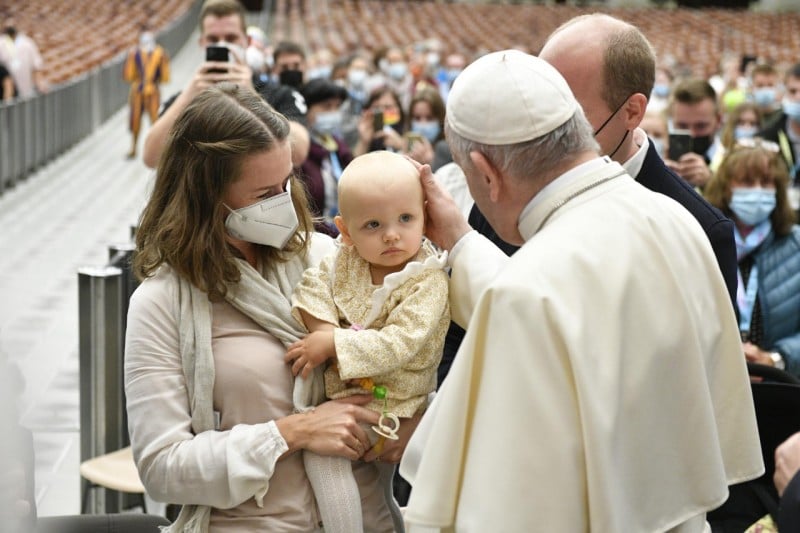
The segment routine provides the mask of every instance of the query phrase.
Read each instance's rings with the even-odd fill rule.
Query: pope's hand
[[[426,199],[425,204],[426,212],[425,235],[434,243],[441,248],[450,251],[457,242],[472,229],[454,200],[449,194],[435,179],[429,165],[422,165],[412,159],[407,157],[418,170]]]

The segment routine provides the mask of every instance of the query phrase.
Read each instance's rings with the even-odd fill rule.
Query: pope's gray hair
[[[505,145],[489,145],[466,139],[454,131],[445,120],[446,137],[452,153],[462,155],[461,160],[462,164],[471,165],[468,154],[473,151],[481,153],[501,172],[519,179],[535,179],[539,177],[550,176],[559,167],[574,156],[589,151],[599,151],[599,146],[595,140],[593,130],[582,111],[579,107],[571,118],[548,134],[520,143]]]

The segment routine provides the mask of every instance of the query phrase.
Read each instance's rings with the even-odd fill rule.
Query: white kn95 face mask
[[[231,212],[226,219],[225,225],[228,232],[233,237],[249,242],[282,249],[296,231],[299,225],[297,215],[292,202],[289,183],[287,182],[286,191],[251,205],[235,210],[225,205]]]

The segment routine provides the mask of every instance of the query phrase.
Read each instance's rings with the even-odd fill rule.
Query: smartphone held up
[[[377,133],[383,129],[384,125],[384,118],[383,111],[379,109],[374,109],[372,112],[372,121],[373,131]]]
[[[689,130],[673,130],[668,137],[668,158],[674,161],[678,161],[681,156],[692,151],[692,138]]]
[[[206,61],[223,62],[230,62],[230,51],[228,47],[222,46],[211,45],[206,47]],[[209,70],[210,73],[224,73],[228,71],[224,69],[215,68]]]

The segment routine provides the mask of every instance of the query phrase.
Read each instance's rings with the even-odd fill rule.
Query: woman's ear
[[[344,221],[340,214],[334,217],[334,223],[339,231],[342,237],[342,242],[346,245],[351,246],[353,243],[348,230],[347,226]]]

